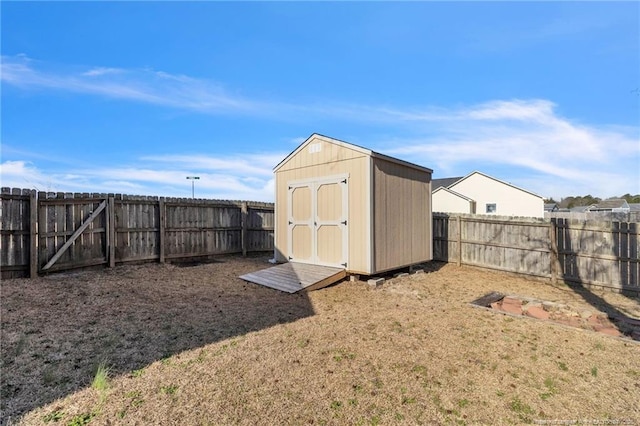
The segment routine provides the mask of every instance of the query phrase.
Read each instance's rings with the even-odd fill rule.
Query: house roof
[[[637,212],[635,211],[640,211],[640,203],[629,203],[628,206],[629,204],[630,211]]]
[[[570,212],[583,213],[588,211],[595,205],[590,205],[588,206],[576,206],[569,209]]]
[[[557,203],[545,203],[544,206],[544,210],[547,211],[553,211],[554,209],[558,209],[558,207]]]
[[[453,184],[462,179],[464,177],[452,177],[448,178],[434,179],[432,181],[432,191],[434,191],[441,187],[448,187]]]
[[[602,201],[593,207],[593,209],[602,210],[610,209],[625,208],[630,208],[626,200],[618,198],[613,198],[615,199],[610,199]]]
[[[317,133],[313,133],[293,151],[279,163],[274,168],[274,172],[278,171],[285,163],[308,145],[313,140],[318,139],[344,147],[361,153],[369,156],[405,166],[411,168],[419,170],[424,172],[433,173],[433,170],[425,167],[389,156],[376,152],[360,146],[337,139],[322,135]]]
[[[478,171],[474,171],[469,174],[461,179],[460,179],[453,184],[448,186],[450,188],[476,174],[478,174],[498,182],[529,194],[542,199],[543,197],[530,191],[524,189],[507,182],[501,180]]]
[[[463,199],[467,201],[474,201],[473,199],[452,190],[446,187],[442,186],[440,186],[440,187],[433,191],[432,190],[432,194],[436,194],[435,193],[440,191],[449,193],[455,196]]]

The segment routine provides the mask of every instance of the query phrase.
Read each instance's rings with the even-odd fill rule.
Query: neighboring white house
[[[477,171],[475,171],[464,177],[456,178],[436,179],[432,181],[433,190],[432,195],[433,212],[485,214],[508,216],[544,217],[544,198],[531,192]]]
[[[588,210],[590,212],[606,212],[608,211],[613,212],[617,212],[628,213],[630,210],[630,206],[625,199],[614,199],[616,198],[602,201],[595,206],[591,206]]]

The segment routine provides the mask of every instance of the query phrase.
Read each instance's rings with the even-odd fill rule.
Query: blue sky
[[[273,201],[273,167],[312,133],[321,133],[434,169],[434,178],[461,176],[478,170],[547,197],[590,194],[605,197],[640,192],[640,4],[636,2],[538,2],[414,2],[396,3],[374,2],[323,3],[295,2],[1,2],[2,102],[1,185],[50,191],[104,192],[172,196],[191,196],[190,174],[202,177],[195,185],[196,197]]]

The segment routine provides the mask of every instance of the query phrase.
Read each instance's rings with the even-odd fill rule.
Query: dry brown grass
[[[238,280],[240,274],[269,266],[263,258],[226,257],[215,263],[186,268],[155,264],[51,276],[34,280],[7,280],[2,283],[2,407],[4,424],[18,420],[24,424],[83,424],[269,424],[517,424],[545,420],[624,420],[634,425],[640,418],[640,344],[632,341],[527,318],[516,318],[470,306],[468,302],[492,290],[569,304],[578,309],[592,308],[585,298],[640,319],[640,301],[611,293],[581,295],[564,285],[554,286],[503,274],[434,263],[432,272],[399,279],[373,291],[365,283],[344,283],[308,294],[289,295]],[[105,360],[110,368],[109,386],[102,392],[90,386],[97,366]]]

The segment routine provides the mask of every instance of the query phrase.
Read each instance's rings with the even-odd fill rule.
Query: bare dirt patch
[[[72,421],[101,424],[518,424],[538,420],[623,421],[633,424],[640,419],[640,345],[633,341],[523,317],[506,316],[470,306],[469,302],[491,291],[523,295],[588,310],[597,302],[631,318],[640,318],[640,301],[620,295],[578,291],[502,274],[451,265],[432,264],[428,273],[395,279],[372,291],[366,283],[343,283],[312,293],[291,295],[240,281],[238,275],[270,266],[264,257],[247,258],[225,257],[214,263],[187,267],[153,264],[51,276],[32,280],[5,280],[2,284],[2,422],[19,421],[24,424],[68,424]],[[110,367],[108,386],[102,390],[90,385],[101,361]]]

